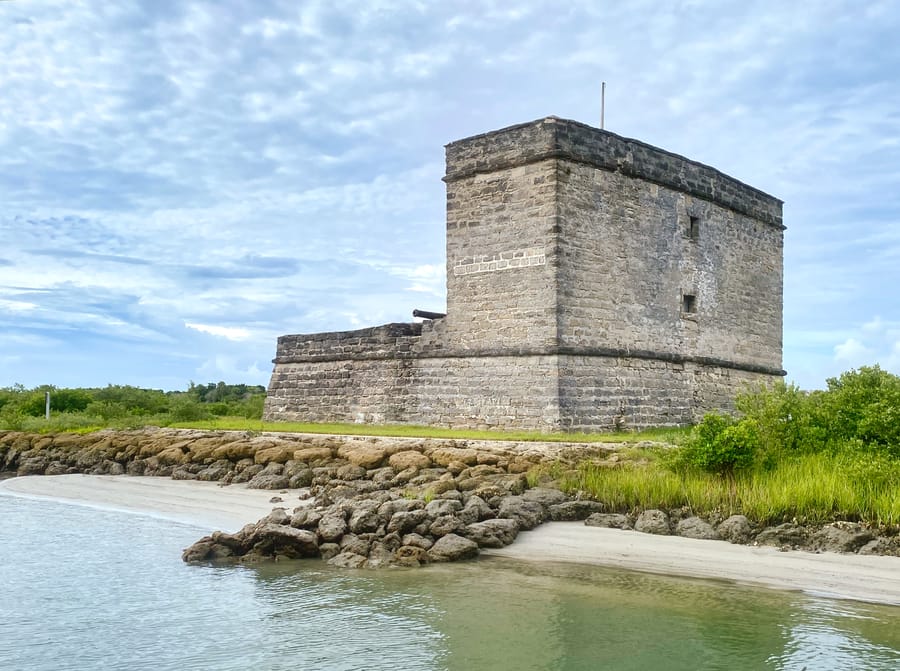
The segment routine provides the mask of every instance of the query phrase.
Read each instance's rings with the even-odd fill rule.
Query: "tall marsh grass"
[[[816,523],[839,519],[885,525],[900,525],[900,465],[895,461],[861,462],[857,457],[819,453],[803,455],[784,460],[768,470],[760,468],[727,478],[697,470],[672,470],[666,466],[664,457],[642,462],[627,462],[611,466],[585,462],[577,470],[564,473],[559,480],[560,487],[569,493],[582,492],[618,511],[687,507],[697,514],[718,513],[722,515],[743,514],[764,524],[795,520]]]

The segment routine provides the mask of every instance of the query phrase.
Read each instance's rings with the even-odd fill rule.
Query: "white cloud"
[[[872,351],[859,341],[854,338],[850,338],[834,347],[835,359],[840,362],[848,364],[855,367],[868,361],[872,355]]]
[[[888,288],[900,285],[900,197],[896,189],[900,159],[900,50],[893,48],[900,25],[900,9],[888,3],[860,8],[848,0],[816,5],[693,1],[662,6],[649,0],[615,4],[573,0],[562,10],[548,0],[479,4],[404,2],[215,3],[195,0],[163,6],[153,0],[99,4],[83,0],[1,3],[0,20],[0,199],[5,204],[0,219],[0,330],[16,337],[10,374],[28,383],[47,359],[28,339],[53,341],[74,377],[104,370],[103,352],[121,346],[134,356],[128,379],[187,380],[215,353],[232,358],[235,375],[270,356],[278,333],[355,328],[408,318],[413,306],[439,310],[444,296],[443,143],[551,113],[595,124],[599,119],[599,82],[607,80],[607,128],[705,162],[785,200],[785,367],[811,387],[863,356],[895,366],[900,300]],[[52,377],[65,367],[60,363],[44,369]]]
[[[238,327],[231,327],[184,322],[185,327],[201,332],[235,341],[247,340],[251,335],[249,329]]]

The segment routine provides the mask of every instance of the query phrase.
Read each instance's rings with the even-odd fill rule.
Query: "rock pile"
[[[806,526],[791,522],[763,529],[739,514],[723,519],[701,519],[687,509],[630,511],[611,510],[602,502],[570,497],[556,489],[530,488],[526,473],[541,463],[569,464],[588,457],[605,456],[615,462],[617,445],[390,438],[160,429],[103,431],[87,434],[30,434],[0,430],[0,470],[23,475],[72,473],[150,475],[232,483],[279,492],[273,502],[295,501],[233,534],[217,532],[200,540],[183,552],[184,561],[258,561],[266,559],[320,557],[335,565],[349,567],[408,566],[470,558],[482,548],[498,548],[512,543],[520,531],[531,529],[546,521],[581,521],[588,525],[791,549],[900,555],[900,537],[895,529],[871,529],[852,522],[836,522],[823,526]]]
[[[248,525],[234,535],[217,532],[198,541],[184,552],[183,559],[189,562],[239,558],[243,561],[284,558],[321,557],[336,566],[355,568],[375,568],[388,565],[415,566],[429,562],[455,561],[475,557],[481,548],[498,548],[512,543],[521,529],[530,529],[549,517],[548,502],[565,500],[565,495],[556,490],[532,489],[520,494],[495,494],[487,500],[473,490],[449,489],[427,502],[421,498],[409,498],[396,491],[384,490],[332,500],[345,485],[319,489],[319,504],[298,507],[291,513],[280,507],[255,524]],[[519,490],[519,480],[506,482]]]

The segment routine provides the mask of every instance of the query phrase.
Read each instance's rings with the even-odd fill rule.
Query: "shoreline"
[[[581,522],[548,522],[531,531],[522,531],[513,544],[503,548],[482,550],[482,555],[534,562],[558,562],[609,567],[674,576],[728,581],[751,586],[803,592],[819,596],[900,606],[900,561],[899,557],[795,551],[783,552],[771,547],[735,545],[722,541],[711,541],[584,526]],[[290,509],[300,504],[296,488],[285,494],[271,490],[248,489],[244,485],[169,479],[155,476],[72,475],[22,476],[0,481],[0,494],[82,505],[155,516],[200,527],[233,531],[268,514],[275,507],[282,506]],[[285,499],[282,503],[269,502],[274,495]]]
[[[234,532],[270,513],[274,507],[291,504],[269,502],[277,493],[270,490],[249,489],[241,484],[222,486],[215,482],[188,481],[152,476],[123,476],[68,474],[67,475],[21,476],[0,480],[0,494],[30,499],[52,501],[161,518],[213,531],[218,530]]]

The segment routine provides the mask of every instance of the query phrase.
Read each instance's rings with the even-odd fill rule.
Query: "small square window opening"
[[[699,240],[700,234],[700,218],[696,216],[689,216],[688,237],[693,241]]]
[[[695,314],[697,306],[696,301],[696,296],[689,294],[683,294],[682,299],[682,314]]]

